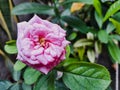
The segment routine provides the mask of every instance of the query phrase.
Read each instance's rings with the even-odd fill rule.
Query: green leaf
[[[116,28],[116,33],[120,34],[120,23],[117,21],[111,18],[109,20],[111,21]]]
[[[55,83],[55,90],[68,90],[70,89],[66,87],[62,80],[56,80]]]
[[[77,41],[76,41],[73,46],[76,48],[86,46],[92,46],[93,45],[93,41],[88,39],[81,39]]]
[[[15,62],[17,63],[14,64],[14,69],[17,71],[19,71],[23,69],[23,68],[27,65],[23,63],[19,60]]]
[[[29,14],[34,13],[39,14],[43,14],[54,15],[54,11],[53,7],[48,6],[46,5],[42,5],[38,3],[30,2],[32,3],[28,2],[30,3],[23,3],[18,5],[13,8],[12,13],[13,14],[18,15]]]
[[[118,46],[113,42],[111,42],[113,41],[109,42],[108,47],[109,52],[111,56],[113,59],[114,60],[119,63],[120,63],[120,50]]]
[[[20,86],[21,85],[17,83],[13,85],[9,90],[21,90]]]
[[[5,81],[0,81],[0,90],[6,90],[13,85],[12,84],[12,83],[8,81],[4,80]]]
[[[116,40],[120,41],[120,35],[113,34],[115,35],[110,35],[109,37]]]
[[[88,49],[87,52],[87,56],[91,63],[94,63],[95,61],[95,54],[94,50],[90,49]]]
[[[114,19],[118,21],[119,23],[120,21],[120,12],[115,13],[112,17]]]
[[[32,87],[31,86],[24,83],[22,83],[22,90],[32,90]]]
[[[120,0],[117,1],[111,5],[107,12],[106,13],[104,18],[103,21],[104,22],[111,16],[116,13],[116,12],[120,10]]]
[[[84,47],[80,47],[76,50],[78,50],[78,54],[81,61],[82,60],[84,59],[85,49]]]
[[[72,63],[80,62],[79,59],[75,58],[69,58],[63,61],[57,66],[55,68],[58,70],[64,70],[62,69]]]
[[[102,14],[102,9],[101,4],[99,0],[93,0],[94,2],[94,4],[93,4],[98,15],[98,16],[103,17]]]
[[[79,2],[87,4],[93,4],[93,0],[66,0],[62,3],[65,4],[67,4],[75,2]]]
[[[65,22],[69,23],[67,24],[74,28],[78,29],[81,33],[85,33],[84,34],[88,32],[92,32],[92,30],[90,30],[90,28],[86,26],[86,24],[80,19],[74,16],[63,16],[62,18]]]
[[[39,77],[41,74],[40,72],[32,68],[29,67],[25,70],[24,75],[23,77],[26,84],[30,85],[36,82]]]
[[[101,17],[95,12],[95,18],[98,25],[101,30],[102,26],[103,22],[102,23],[103,18]]]
[[[12,54],[16,54],[17,52],[16,42],[12,40],[13,41],[10,41],[6,42],[6,44],[4,48],[7,53]]]
[[[115,28],[115,26],[110,22],[109,22],[106,28],[106,31],[108,34],[112,32]]]
[[[16,71],[14,70],[12,74],[13,78],[15,81],[19,81],[20,80],[21,72],[20,71]]]
[[[70,40],[74,40],[77,36],[78,35],[74,32],[70,34],[68,38]]]
[[[105,67],[101,66],[102,65],[95,64],[84,62],[78,62],[74,63],[70,63],[65,66],[64,64],[61,70],[62,71],[64,72],[63,79],[64,82],[67,87],[71,89],[69,90],[105,90],[109,85],[111,81],[110,79],[110,75],[108,71]]]
[[[43,75],[35,85],[33,90],[55,90],[55,82],[54,84],[55,77],[55,73],[53,72],[51,72],[47,75]]]
[[[65,9],[61,14],[61,17],[66,16],[70,16],[71,14],[70,10],[69,9]]]
[[[66,58],[69,58],[70,54],[70,46],[68,44],[66,47]]]
[[[106,31],[104,30],[100,30],[98,33],[98,39],[103,43],[107,44],[108,42],[108,35]]]

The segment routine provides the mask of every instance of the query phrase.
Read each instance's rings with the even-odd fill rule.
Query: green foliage
[[[66,30],[67,36],[66,34],[66,38],[72,42],[66,48],[66,59],[57,66],[50,72],[46,75],[41,74],[39,71],[25,65],[25,64],[18,60],[15,62],[15,60],[10,60],[8,54],[12,54],[16,55],[18,51],[17,52],[16,41],[14,40],[8,41],[4,47],[4,50],[2,48],[0,44],[0,55],[3,55],[5,59],[5,63],[8,69],[10,70],[12,78],[12,83],[9,81],[0,81],[0,90],[8,90],[6,89],[13,90],[107,90],[111,90],[111,88],[108,88],[110,84],[111,80],[110,79],[110,75],[106,68],[100,65],[96,64],[95,64],[99,58],[99,54],[104,54],[104,50],[101,48],[108,48],[108,52],[106,49],[105,53],[109,53],[112,59],[116,62],[120,63],[120,51],[118,43],[120,42],[120,11],[119,13],[120,7],[120,0],[114,1],[114,4],[110,1],[104,0],[65,0],[61,3],[56,0],[51,1],[53,2],[49,2],[52,0],[47,1],[41,0],[31,0],[35,2],[32,2],[22,3],[14,7],[11,12],[13,15],[38,14],[42,17],[40,18],[45,18],[51,21],[51,22],[59,24],[62,28]],[[10,30],[11,24],[10,18],[10,9],[8,4],[8,0],[1,0],[0,2],[0,30],[1,30],[5,31],[8,35],[10,40],[11,38]],[[84,7],[79,8],[81,9],[75,12],[71,12],[70,8],[73,3],[78,3],[80,4],[74,8],[77,8],[81,6],[79,5],[85,3]],[[61,71],[61,76],[58,75],[58,71]],[[3,7],[9,8],[9,9],[5,10]],[[1,2],[5,2],[4,6]],[[9,14],[9,16],[6,16],[6,13]],[[14,65],[12,61],[16,63]],[[7,54],[3,51],[5,50]],[[8,27],[8,29],[5,28]]]
[[[117,1],[111,5],[107,12],[106,12],[105,16],[103,20],[105,22],[107,19],[118,11],[120,10],[120,0]]]
[[[120,49],[119,48],[114,42],[110,41],[108,45],[108,49],[110,54],[115,61],[119,63],[120,63]]]
[[[13,79],[16,81],[20,80],[21,72],[22,71],[15,71],[15,69],[12,73]]]
[[[33,13],[42,14],[54,15],[54,9],[51,7],[46,5],[42,5],[37,3],[24,3],[22,4],[21,4],[17,6],[12,10],[12,14],[18,15],[29,14]]]
[[[77,35],[74,31],[73,33],[69,35],[68,39],[70,40],[74,40],[76,37]]]
[[[64,4],[66,4],[76,2],[81,2],[87,4],[93,4],[93,1],[95,0],[65,0]]]
[[[107,44],[108,42],[108,35],[106,31],[104,30],[100,30],[98,33],[98,37],[101,42]]]
[[[16,41],[12,40],[7,42],[6,43],[6,44],[4,48],[7,53],[12,54],[16,54],[17,52]]]
[[[70,54],[70,46],[68,46],[70,45],[66,46],[66,58],[69,58]]]
[[[100,90],[105,90],[110,83],[111,82],[109,73],[105,67],[95,64],[93,64],[85,62],[81,62],[65,61],[63,64],[63,65],[60,70],[64,72],[63,79],[63,80],[67,87],[68,87],[72,90],[97,90],[95,89]]]
[[[103,22],[102,20],[104,19],[98,15],[99,14],[95,12],[95,18],[98,25],[101,30]]]
[[[34,90],[55,90],[55,85],[54,87],[55,82],[54,84],[55,77],[55,73],[53,72],[52,72],[47,75],[42,76],[39,80],[34,87]]]
[[[66,22],[72,27],[77,29],[82,33],[86,33],[92,31],[89,29],[90,28],[86,26],[84,22],[80,19],[76,17],[72,16],[63,16],[62,19]]]
[[[110,22],[109,22],[106,28],[106,31],[108,34],[112,32],[115,28],[115,26]]]
[[[32,68],[28,67],[25,71],[23,77],[25,81],[26,84],[30,85],[36,82],[39,77],[41,74],[40,72]]]
[[[10,86],[12,86],[12,83],[8,81],[2,81],[1,79],[0,84],[0,90],[5,90],[9,89]]]
[[[101,4],[99,0],[93,0],[94,2],[94,4],[93,4],[96,10],[97,14],[101,17],[102,17],[102,9]]]
[[[20,85],[17,83],[13,85],[9,90],[21,90]]]
[[[32,87],[31,86],[24,83],[22,85],[23,90],[32,90]]]
[[[120,34],[120,27],[119,29],[120,23],[119,22],[111,18],[109,20],[111,21],[116,28],[116,33]]]
[[[95,61],[95,53],[92,49],[88,49],[87,52],[87,56],[90,61],[90,62],[94,63]]]
[[[19,60],[17,61],[16,62],[14,66],[14,69],[17,71],[19,71],[23,69],[23,68],[27,65],[23,63]]]
[[[82,39],[78,40],[78,41],[74,43],[74,47],[76,48],[79,47],[88,46],[92,46],[93,45],[93,41],[88,39]]]

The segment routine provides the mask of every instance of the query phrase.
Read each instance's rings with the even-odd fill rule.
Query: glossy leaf
[[[76,2],[81,2],[87,4],[93,4],[93,0],[66,0],[62,3],[65,4]]]
[[[113,42],[111,41],[108,45],[108,49],[110,54],[113,59],[114,60],[119,63],[120,63],[120,50],[118,46]]]
[[[80,62],[79,59],[75,58],[69,58],[67,59],[62,62],[57,66],[56,67],[57,70],[64,70],[62,69],[72,63],[75,63]]]
[[[88,39],[81,39],[77,41],[76,41],[73,46],[76,48],[78,47],[89,46],[93,45],[93,41]]]
[[[23,3],[18,5],[13,8],[12,13],[13,14],[18,15],[29,14],[34,13],[39,14],[43,14],[54,15],[54,11],[53,7],[48,6],[39,4],[40,3],[36,3],[32,2],[33,3],[28,2],[30,3]]]
[[[17,71],[19,71],[23,69],[23,68],[27,65],[23,63],[19,60],[15,62],[17,63],[14,64],[14,69]]]
[[[64,72],[63,79],[64,82],[67,87],[71,89],[69,90],[104,90],[109,86],[110,82],[111,82],[110,77],[108,70],[104,67],[100,65],[90,63],[84,62],[78,62],[74,63],[71,63],[66,65],[66,67],[64,64],[61,70]]]
[[[109,20],[111,21],[116,28],[116,33],[119,34],[120,34],[120,23],[117,21],[111,18]]]
[[[8,81],[4,80],[3,82],[1,79],[0,84],[0,90],[6,90],[13,85],[12,84],[12,83]]]
[[[94,2],[94,4],[93,4],[98,15],[98,16],[103,17],[102,14],[102,9],[101,4],[99,0],[93,0]]]
[[[108,35],[106,31],[104,30],[100,30],[98,33],[98,38],[101,42],[106,44],[107,42],[108,44]]]
[[[116,12],[120,10],[120,0],[117,1],[111,5],[107,12],[106,13],[104,18],[103,21],[104,22],[111,16],[116,13]]]
[[[80,19],[74,16],[63,16],[62,18],[65,22],[69,23],[67,24],[74,28],[78,29],[81,33],[85,33],[90,32],[92,31],[88,28],[90,27],[87,27],[85,23]]]
[[[32,90],[55,90],[55,82],[54,84],[55,77],[55,73],[52,72],[47,75],[42,76],[39,80],[34,87],[34,89]]]
[[[26,84],[30,85],[36,82],[39,77],[41,74],[40,72],[32,68],[28,67],[25,71],[23,77]]]

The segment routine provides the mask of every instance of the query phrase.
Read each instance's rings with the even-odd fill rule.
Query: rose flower
[[[17,59],[18,59],[24,63],[46,74],[63,60],[65,59],[65,55],[66,53],[65,48],[69,43],[70,42],[65,39],[66,33],[61,27],[56,24],[54,24],[46,20],[43,20],[36,15],[34,15],[34,17],[30,20],[27,23],[26,21],[18,23],[18,31],[17,46],[18,52]]]

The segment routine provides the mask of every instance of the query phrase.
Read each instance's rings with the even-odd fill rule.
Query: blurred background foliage
[[[68,88],[72,89],[73,90],[77,90],[77,89],[70,87],[70,86],[66,79],[55,81],[54,79],[57,75],[53,74],[56,72],[52,72],[48,75],[42,77],[41,73],[29,67],[26,67],[26,65],[19,61],[16,62],[16,55],[17,51],[16,46],[16,34],[17,30],[16,25],[18,22],[26,20],[28,21],[34,14],[38,14],[41,18],[46,19],[54,23],[56,23],[66,30],[67,34],[66,38],[71,42],[70,46],[66,47],[67,52],[66,56],[68,61],[69,60],[71,61],[68,63],[79,61],[90,62],[91,64],[96,63],[101,64],[108,68],[111,74],[112,82],[110,87],[108,87],[107,81],[103,86],[101,84],[101,90],[105,90],[106,86],[107,87],[109,88],[107,90],[114,90],[114,81],[115,75],[114,75],[116,63],[120,63],[120,50],[119,46],[120,38],[120,0],[115,0],[117,1],[111,0],[18,0],[20,1],[14,0],[0,0],[0,55],[0,81],[1,79],[0,86],[0,90],[55,90],[69,90]],[[51,82],[55,83],[56,87],[51,87],[53,86]],[[92,89],[92,86],[90,90],[99,90],[98,88],[96,89]],[[87,68],[87,64],[82,63],[83,66],[84,64]],[[61,83],[59,82],[64,82],[65,84]],[[108,73],[106,72],[101,72],[104,73]],[[80,89],[83,90],[87,90],[85,89]],[[67,67],[67,65],[64,66]],[[44,85],[42,83],[43,81]],[[60,67],[62,66],[57,66]],[[45,86],[48,85],[47,87]]]

